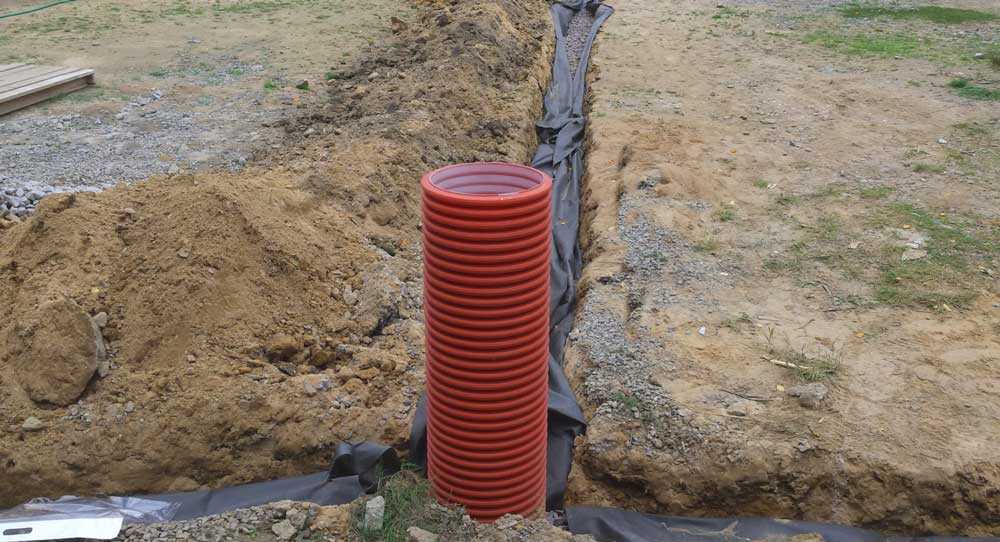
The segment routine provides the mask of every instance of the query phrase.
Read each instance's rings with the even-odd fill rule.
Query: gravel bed
[[[310,539],[313,534],[309,527],[309,522],[316,514],[317,506],[308,504],[285,501],[282,502],[184,521],[149,524],[128,524],[114,540],[118,542],[166,542],[181,541],[204,542],[251,541],[265,542]]]
[[[74,114],[55,116],[37,114],[17,115],[0,125],[0,216],[12,215],[22,217],[30,213],[40,198],[54,192],[99,191],[123,182],[142,180],[154,175],[171,174],[211,167],[238,170],[250,159],[252,151],[278,135],[278,130],[266,126],[282,117],[285,105],[261,107],[262,92],[255,91],[240,93],[226,98],[205,96],[198,100],[205,105],[191,104],[182,99],[174,100],[163,92],[156,91],[132,98],[116,115]]]
[[[586,44],[586,41],[594,21],[593,15],[587,9],[581,9],[571,20],[565,36],[566,40],[567,54],[570,66],[570,73],[575,74],[579,66],[580,57]]]

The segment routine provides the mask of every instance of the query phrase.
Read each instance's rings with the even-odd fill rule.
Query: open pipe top
[[[487,206],[501,201],[511,204],[511,199],[530,201],[548,193],[552,181],[550,177],[537,169],[521,165],[497,162],[480,162],[447,166],[428,173],[421,180],[422,188],[432,196],[444,197],[452,201],[459,201]]]

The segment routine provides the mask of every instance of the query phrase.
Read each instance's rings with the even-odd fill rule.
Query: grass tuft
[[[360,499],[353,511],[351,518],[351,530],[353,535],[363,542],[406,542],[410,539],[406,530],[413,525],[438,535],[444,539],[465,540],[473,537],[472,527],[464,523],[464,512],[459,508],[451,508],[438,505],[431,493],[430,482],[417,474],[412,467],[380,480],[376,495],[381,496],[385,499],[385,511],[382,527],[369,529],[364,525],[365,501]]]
[[[894,192],[894,188],[889,186],[876,186],[874,187],[864,187],[859,190],[860,197],[864,199],[884,199]]]
[[[767,344],[767,353],[770,358],[783,362],[785,367],[794,372],[799,379],[806,382],[818,382],[832,379],[836,377],[842,365],[842,352],[834,347],[830,352],[824,351],[809,353],[803,348],[798,350],[792,348],[787,345],[787,338],[785,339],[786,345],[782,346],[777,345],[774,335],[774,328],[768,328],[765,337]]]
[[[849,18],[867,18],[886,17],[896,19],[920,19],[940,24],[959,24],[969,22],[982,22],[991,21],[998,18],[992,13],[983,11],[940,6],[921,6],[914,8],[903,8],[882,6],[871,4],[854,3],[840,8],[839,10],[842,15]]]
[[[946,170],[945,166],[938,164],[932,164],[924,162],[920,162],[913,164],[912,169],[914,172],[921,173],[942,173]]]
[[[716,219],[721,222],[729,222],[734,220],[736,215],[734,209],[727,207],[725,207],[718,210],[714,215]]]

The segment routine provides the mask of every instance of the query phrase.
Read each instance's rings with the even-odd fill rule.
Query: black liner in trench
[[[571,465],[574,439],[586,430],[586,421],[562,369],[564,346],[574,319],[576,287],[582,264],[578,241],[585,118],[586,69],[595,37],[614,9],[595,0],[562,0],[551,7],[556,35],[556,50],[552,70],[552,81],[544,99],[545,113],[537,128],[540,144],[531,164],[553,177],[553,248],[551,264],[551,280],[549,382],[550,386],[547,473],[547,510],[563,510],[566,484]],[[745,542],[785,538],[803,534],[819,534],[827,542],[1000,542],[1000,538],[916,537],[886,537],[871,531],[829,524],[755,518],[728,519],[664,517],[610,508],[570,507],[564,511],[568,527],[573,533],[589,534],[599,541],[650,542]],[[204,491],[151,495],[145,497],[182,504],[172,519],[185,520],[288,499],[326,505],[346,504],[375,489],[376,475],[398,472],[400,465],[395,449],[380,444],[364,442],[356,444],[342,443],[336,449],[330,472]],[[576,74],[571,72],[566,35],[571,19],[585,8],[594,20],[581,50]],[[411,430],[411,461],[423,466],[426,458],[426,405],[421,399]]]

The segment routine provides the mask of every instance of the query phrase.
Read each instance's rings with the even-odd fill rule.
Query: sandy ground
[[[993,445],[1000,436],[1000,308],[997,286],[1000,103],[963,97],[947,84],[960,76],[989,86],[999,73],[974,56],[1000,37],[999,20],[948,25],[916,20],[847,18],[828,5],[760,2],[732,3],[620,1],[595,56],[585,244],[587,258],[581,308],[567,365],[593,422],[578,447],[581,468],[574,473],[573,502],[631,505],[675,514],[758,515],[841,522],[895,531],[978,534],[1000,532],[1000,461]],[[994,9],[990,2],[963,2],[967,8]]]
[[[31,14],[0,20],[0,63],[28,63],[96,69],[96,86],[0,118],[0,184],[3,188],[52,189],[61,190],[108,186],[120,182],[215,167],[239,170],[258,153],[279,144],[283,131],[275,124],[309,104],[321,103],[328,77],[360,52],[391,34],[390,16],[407,17],[411,12],[409,4],[383,1],[360,3],[341,0],[234,2],[118,1],[101,0],[66,4]],[[0,7],[4,13],[16,9],[14,5]],[[37,2],[16,2],[20,8]]]

